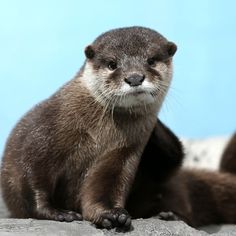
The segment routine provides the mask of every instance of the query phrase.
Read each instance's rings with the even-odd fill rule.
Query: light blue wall
[[[140,25],[150,27],[159,31],[169,39],[177,43],[178,49],[175,59],[175,70],[174,81],[168,97],[163,107],[161,117],[178,135],[189,137],[203,137],[213,135],[225,135],[233,132],[236,127],[236,63],[235,59],[236,49],[236,1],[200,0],[196,1],[152,0],[147,1],[131,0],[110,1],[106,0],[92,1],[66,0],[42,0],[38,1],[24,0],[9,0],[0,2],[0,154],[10,131],[16,122],[28,109],[41,100],[52,94],[55,90],[72,77],[82,64],[84,59],[83,48],[102,32],[112,28],[125,26]]]

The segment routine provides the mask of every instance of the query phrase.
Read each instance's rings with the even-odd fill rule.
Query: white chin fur
[[[116,92],[117,95],[122,97],[123,94],[123,98],[119,101],[118,106],[123,107],[128,107],[144,105],[150,104],[155,102],[155,98],[150,94],[150,92],[154,92],[154,86],[149,81],[145,80],[144,81],[141,86],[136,87],[132,87],[126,83],[124,82],[123,82],[121,87],[117,93]],[[138,93],[138,92],[142,92],[143,93]]]
[[[155,101],[154,97],[150,94],[144,93],[140,94],[134,95],[127,95],[117,103],[117,106],[122,107],[128,107],[126,108],[138,106],[143,106],[154,103]]]

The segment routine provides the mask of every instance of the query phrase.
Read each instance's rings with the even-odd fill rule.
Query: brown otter
[[[235,133],[230,140],[222,156],[220,167],[220,170],[223,172],[228,172],[234,174],[236,174],[236,133]]]
[[[65,221],[79,220],[83,217],[99,226],[108,228],[117,227],[129,227],[131,222],[129,214],[124,208],[142,153],[155,126],[159,129],[163,129],[161,123],[157,123],[156,115],[160,108],[172,78],[172,58],[176,50],[176,45],[166,40],[162,35],[151,29],[140,27],[129,27],[109,31],[101,35],[89,46],[85,50],[86,62],[75,78],[70,81],[49,98],[36,106],[21,119],[12,132],[7,142],[2,162],[1,177],[3,196],[12,217],[23,218],[31,217],[35,218]],[[168,138],[168,130],[163,127],[164,139]],[[172,149],[180,150],[178,142],[173,143],[178,145]],[[169,150],[161,148],[168,154]]]
[[[236,213],[235,209],[236,197],[236,170],[235,165],[236,161],[236,146],[235,144],[236,136],[234,136],[223,154],[220,172],[206,170],[181,168],[167,178],[153,178],[153,174],[148,176],[147,168],[145,171],[145,159],[142,159],[134,182],[134,186],[128,199],[126,208],[134,218],[156,216],[161,219],[168,220],[182,220],[194,227],[212,224],[228,223],[235,224],[236,222]]]

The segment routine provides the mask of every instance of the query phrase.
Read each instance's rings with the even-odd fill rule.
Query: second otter
[[[213,224],[236,224],[236,210],[235,206],[236,198],[236,135],[234,135],[224,151],[220,165],[220,171],[213,171],[197,169],[186,169],[188,168],[174,169],[175,173],[169,169],[167,164],[162,163],[157,159],[167,174],[162,176],[159,171],[152,171],[151,167],[154,163],[154,157],[146,148],[144,156],[150,158],[142,158],[136,177],[135,182],[127,203],[127,208],[132,216],[136,218],[145,217],[157,216],[161,219],[168,220],[177,220],[181,219],[190,225],[195,227]],[[174,159],[168,157],[168,164],[172,162],[175,167]],[[172,147],[171,143],[165,146]],[[178,155],[176,153],[171,157],[178,156]],[[158,143],[154,146],[159,147]]]

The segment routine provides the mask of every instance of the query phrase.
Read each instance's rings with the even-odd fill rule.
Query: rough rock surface
[[[118,233],[114,231],[102,230],[97,229],[92,226],[87,222],[76,222],[68,223],[48,221],[44,221],[28,219],[24,220],[4,219],[0,221],[0,236],[6,235],[16,236],[20,235],[24,236],[35,235],[41,235],[70,236],[77,236],[79,235],[86,236],[120,235],[124,233]],[[135,220],[133,223],[134,230],[123,235],[127,235],[133,236],[152,235],[158,235],[165,236],[178,235],[182,236],[193,235],[206,235],[208,234],[202,231],[197,231],[189,227],[185,224],[181,222],[179,223],[170,222],[164,223],[158,220],[152,219],[146,220]]]
[[[236,236],[236,225],[218,225],[203,227],[200,229],[194,229],[182,222],[173,221],[169,222],[162,221],[154,218],[133,220],[133,230],[126,233],[119,233],[114,230],[110,231],[97,229],[88,222],[83,221],[79,222],[66,223],[60,222],[42,220],[26,219],[11,219],[7,218],[7,211],[0,197],[0,236],[30,236],[28,235],[37,236],[101,236],[118,235],[137,236],[141,236],[145,235],[150,236],[192,236],[216,235],[221,236]],[[188,161],[194,166],[201,162],[203,153],[206,157],[209,150],[214,150],[214,147],[219,147],[212,139],[207,141],[207,146],[204,140],[199,142],[193,141],[185,141],[186,149],[186,153],[188,154],[186,167],[188,165]],[[223,144],[220,141],[220,149],[225,145],[228,139],[222,139]],[[222,150],[219,150],[217,156],[214,158],[219,158],[219,154]],[[211,166],[204,165],[204,167],[211,168]],[[198,160],[196,164],[193,163],[197,160]],[[217,138],[217,144],[219,141]],[[197,149],[195,153],[195,148]],[[211,162],[207,162],[211,164]]]

